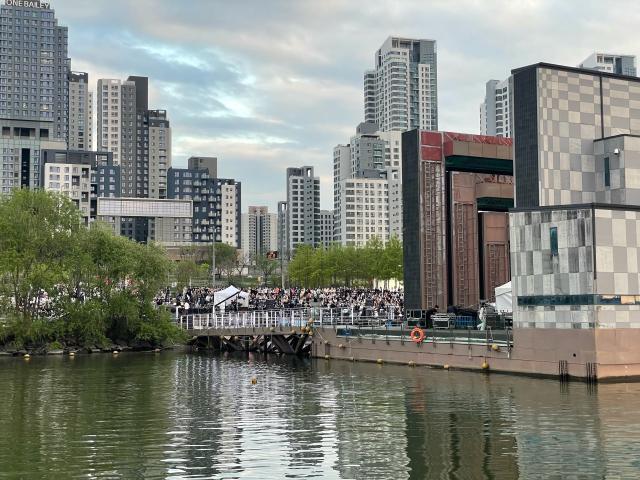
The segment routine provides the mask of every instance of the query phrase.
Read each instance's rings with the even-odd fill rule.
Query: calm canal
[[[640,478],[640,384],[616,384],[593,387],[577,383],[562,386],[557,381],[372,364],[252,357],[170,353],[156,354],[136,354],[79,356],[0,360],[0,478],[226,478],[273,479],[295,478],[386,479],[461,478]]]

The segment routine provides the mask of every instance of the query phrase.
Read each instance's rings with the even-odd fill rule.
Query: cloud
[[[540,61],[575,65],[596,49],[636,54],[635,38],[620,32],[634,32],[640,21],[640,11],[632,1],[618,1],[614,10],[606,2],[569,0],[562,2],[547,0],[429,0],[375,0],[366,4],[345,0],[248,0],[229,2],[218,0],[125,0],[53,0],[60,23],[68,26],[72,68],[89,72],[95,80],[101,77],[125,78],[133,74],[150,76],[151,107],[168,109],[173,131],[174,165],[184,166],[189,155],[218,155],[220,173],[243,182],[243,206],[266,203],[275,210],[276,202],[285,197],[285,169],[290,166],[314,165],[322,180],[322,208],[332,208],[332,147],[347,142],[362,118],[362,74],[373,65],[374,53],[389,34],[438,40],[439,121],[441,129],[474,133],[478,131],[478,109],[487,79],[504,79],[513,68]]]

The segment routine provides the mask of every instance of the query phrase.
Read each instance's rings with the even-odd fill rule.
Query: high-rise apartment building
[[[314,175],[314,169],[311,165],[298,168],[288,168],[286,174],[287,196],[287,234],[288,242],[287,249],[292,255],[298,245],[304,244],[317,247],[320,243],[319,232],[320,208],[320,179]]]
[[[68,128],[68,148],[71,150],[85,150],[90,151],[93,147],[93,95],[88,86],[88,73],[80,72],[70,72],[68,80],[69,89],[68,100],[69,104],[68,119],[69,123]]]
[[[335,146],[334,154],[334,241],[344,245],[363,246],[370,238],[377,237],[385,244],[392,235],[402,239],[402,184],[401,161],[401,132],[378,132],[375,124],[366,122],[359,125],[349,144]]]
[[[248,255],[253,258],[272,252],[278,251],[278,215],[274,213],[269,213],[267,206],[248,206],[248,213],[242,214],[242,249],[245,255]]]
[[[59,26],[49,2],[31,1],[29,2],[6,2],[0,9],[0,46],[2,53],[0,60],[0,84],[4,90],[0,103],[0,118],[21,121],[50,122],[49,138],[67,142],[68,84],[68,74],[70,67],[70,60],[67,53],[68,47],[68,36],[67,27]]]
[[[0,126],[2,134],[0,140],[0,193],[8,194],[15,188],[38,188],[42,182],[43,167],[41,152],[45,149],[67,149],[68,84],[69,60],[67,56],[67,28],[60,26],[48,2],[6,2],[0,9]]]
[[[635,55],[624,55],[599,52],[595,52],[590,55],[578,65],[578,68],[590,69],[604,72],[630,76],[637,76],[636,57]]]
[[[197,243],[210,243],[214,241],[220,243],[225,243],[236,248],[241,248],[241,184],[232,179],[222,179],[213,177],[207,168],[170,168],[168,174],[168,198],[172,199],[191,200],[193,204],[193,215],[192,242]]]
[[[96,136],[98,149],[112,152],[114,163],[120,165],[124,154],[123,147],[123,140],[125,129],[127,136],[133,136],[133,123],[127,129],[123,128],[123,121],[132,122],[134,109],[133,98],[136,85],[132,82],[126,82],[116,79],[99,79],[97,83],[96,101],[97,105],[97,127]],[[122,101],[126,95],[127,102]]]
[[[148,77],[130,76],[126,81],[107,79],[98,79],[97,96],[98,109],[97,134],[100,149],[113,152],[115,163],[121,166],[123,196],[143,198],[167,198],[167,173],[171,165],[171,129],[166,110],[149,110],[148,105]]]
[[[481,135],[504,137],[512,137],[511,120],[511,90],[509,84],[509,78],[503,81],[491,80],[486,83],[486,90],[484,102],[480,105],[480,131]]]
[[[139,151],[143,151],[143,155],[137,155],[138,162],[136,166],[137,188],[137,197],[167,198],[167,172],[171,165],[171,127],[165,110],[146,110],[142,122],[143,132],[148,135],[139,140]]]
[[[333,232],[334,216],[334,212],[330,210],[321,210],[320,212],[319,219],[317,225],[318,245],[324,248],[328,248],[333,242]]]
[[[380,131],[404,131],[415,128],[438,130],[437,58],[436,41],[389,37],[375,54],[375,69],[365,72],[364,79],[364,91],[365,121],[376,123]]]

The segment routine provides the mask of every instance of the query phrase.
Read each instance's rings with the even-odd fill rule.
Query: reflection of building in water
[[[496,388],[481,377],[460,377],[456,383],[445,374],[435,373],[426,380],[418,379],[405,397],[407,425],[407,452],[412,479],[433,478],[458,478],[463,479],[486,478],[519,478],[516,451],[516,442],[513,434],[515,409],[510,388],[505,384],[504,388]]]
[[[356,364],[338,362],[331,364],[331,372],[341,377],[335,381],[338,392],[336,399],[336,427],[338,436],[336,465],[340,478],[385,478],[404,479],[409,477],[407,451],[407,432],[406,417],[404,413],[405,388],[398,388],[398,377],[393,372],[400,372],[401,368],[387,367],[382,371],[377,365],[360,363]]]
[[[189,355],[176,362],[174,373],[174,410],[177,414],[167,432],[170,449],[167,453],[169,459],[174,458],[181,459],[178,465],[188,467],[190,471],[201,471],[213,475],[238,473],[242,471],[240,458],[243,451],[239,446],[243,431],[237,396],[239,392],[229,386],[228,378],[241,367],[236,361],[215,361],[210,357],[193,356]]]
[[[568,475],[572,478],[622,478],[615,475],[608,477],[607,458],[603,452],[607,443],[601,434],[603,425],[608,419],[603,422],[598,414],[599,394],[600,387],[596,390],[590,390],[589,385],[573,383],[564,386],[556,382],[536,380],[517,379],[512,390],[513,401],[516,409],[512,429],[517,443],[514,459],[517,458],[519,471],[521,478],[562,478]]]

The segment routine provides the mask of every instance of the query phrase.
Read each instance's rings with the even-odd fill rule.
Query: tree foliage
[[[362,249],[351,246],[332,245],[328,249],[316,248],[306,245],[299,246],[289,266],[289,276],[291,283],[308,288],[343,285],[348,286],[360,285],[369,287],[376,280],[380,281],[399,280],[403,279],[403,260],[402,243],[394,236],[385,246],[378,238],[371,239]]]
[[[115,235],[108,226],[95,224],[90,228],[83,227],[77,208],[68,197],[44,191],[16,190],[11,197],[0,197],[0,296],[4,301],[4,308],[10,320],[8,326],[3,329],[0,342],[10,340],[19,343],[35,343],[53,341],[77,342],[83,344],[120,340],[150,340],[160,343],[170,341],[179,335],[166,313],[153,308],[152,301],[159,289],[165,284],[171,265],[163,249],[154,245],[142,245]]]

